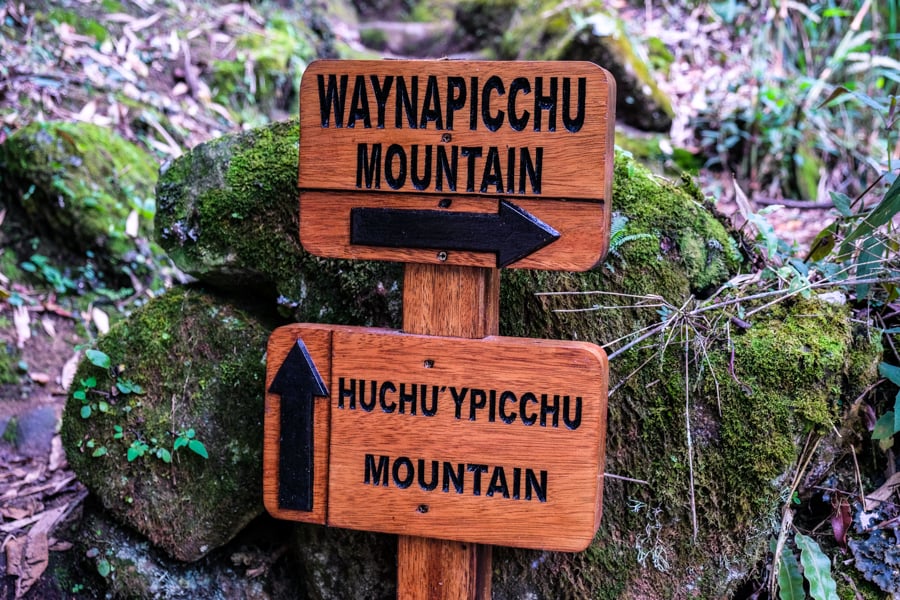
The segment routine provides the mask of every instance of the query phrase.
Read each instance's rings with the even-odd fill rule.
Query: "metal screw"
[[[451,134],[447,133],[444,133],[441,138],[441,141],[445,143],[449,143],[450,142],[452,138]]]
[[[452,200],[448,198],[444,198],[439,201],[438,206],[441,208],[448,208],[452,205]]]
[[[441,251],[437,253],[437,259],[443,262],[447,260],[448,258],[448,253],[445,251]]]
[[[423,364],[424,368],[433,368],[434,364],[434,360],[430,359],[426,359]]]
[[[422,504],[417,507],[416,511],[423,514],[428,512],[429,508],[427,504]]]

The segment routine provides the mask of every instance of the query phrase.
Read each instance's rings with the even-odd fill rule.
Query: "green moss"
[[[13,209],[27,215],[36,231],[48,237],[60,245],[78,253],[93,252],[114,262],[138,251],[137,243],[125,233],[126,220],[133,209],[140,217],[138,236],[149,235],[152,216],[152,191],[156,176],[156,162],[141,150],[109,130],[86,123],[47,122],[31,124],[19,130],[0,146],[0,182]]]
[[[656,83],[649,60],[641,46],[628,35],[624,21],[608,13],[604,3],[597,0],[581,3],[575,8],[563,1],[534,0],[520,5],[518,11],[497,50],[500,57],[506,59],[557,60],[586,60],[602,66],[612,73],[617,83],[616,109],[618,118],[628,124],[644,130],[665,132],[670,128],[674,113],[670,100]]]
[[[98,349],[107,354],[115,365],[124,365],[117,381],[128,379],[144,388],[142,394],[115,394],[109,398],[110,408],[105,415],[97,402],[117,388],[110,372],[83,360],[74,381],[96,377],[96,392],[88,392],[94,411],[87,420],[80,415],[83,402],[70,395],[64,415],[62,433],[70,464],[87,486],[99,497],[106,509],[181,560],[193,560],[226,541],[261,510],[260,487],[262,436],[261,427],[247,427],[247,423],[258,423],[262,414],[265,344],[269,330],[247,314],[218,297],[190,289],[178,288],[156,298],[110,330],[98,343]],[[192,427],[209,452],[209,460],[173,447],[176,434]],[[136,439],[152,447],[166,448],[176,456],[171,465],[149,454],[128,462],[127,450]],[[92,457],[91,440],[94,448],[104,446],[109,450],[105,456]],[[116,426],[121,427],[124,435],[116,440]]]
[[[162,174],[158,190],[157,230],[160,242],[181,269],[208,282],[240,292],[252,287],[254,296],[269,298],[287,314],[300,321],[389,325],[398,325],[400,271],[398,265],[320,259],[304,252],[300,246],[296,183],[299,141],[299,128],[296,121],[288,121],[208,143],[172,163]]]
[[[244,34],[237,39],[237,57],[213,62],[212,83],[214,98],[220,104],[242,110],[251,109],[263,115],[270,115],[276,109],[294,112],[301,74],[307,63],[316,58],[315,43],[316,36],[304,23],[289,19],[277,13],[267,19],[266,27],[263,31]]]
[[[388,37],[387,33],[381,28],[368,26],[370,27],[365,27],[360,30],[360,40],[364,47],[376,50],[383,50],[387,47]]]
[[[699,597],[722,597],[736,583],[723,577],[723,565],[729,565],[729,576],[740,578],[760,559],[776,518],[784,475],[797,458],[798,443],[809,430],[830,431],[844,397],[856,397],[858,384],[846,385],[849,377],[871,383],[880,352],[876,344],[852,331],[848,310],[812,299],[782,303],[753,317],[751,329],[726,331],[727,314],[706,313],[707,320],[695,323],[699,335],[707,336],[701,347],[692,331],[687,382],[682,332],[670,329],[611,361],[609,410],[607,420],[607,472],[647,481],[645,486],[606,479],[603,520],[610,537],[600,536],[571,580],[559,583],[563,590],[576,589],[586,577],[630,592],[631,597],[692,585]],[[652,175],[626,157],[617,155],[612,209],[628,218],[627,231],[652,236],[624,243],[605,265],[583,274],[514,271],[503,273],[501,327],[503,334],[585,340],[602,345],[662,322],[657,308],[622,307],[637,304],[637,296],[658,295],[676,308],[717,287],[742,268],[741,256],[723,224],[706,209],[702,195],[689,180],[677,186]],[[536,292],[594,290],[629,295],[531,296]],[[551,572],[570,572],[569,557],[555,556],[544,567]],[[689,498],[693,482],[699,537],[694,542]],[[594,305],[604,307],[596,312],[557,313],[553,310],[582,309]],[[638,556],[646,556],[643,568],[623,568]],[[654,548],[665,560],[654,566],[649,552]],[[514,572],[505,573],[501,586],[514,585]],[[526,560],[517,553],[513,563]],[[693,451],[688,451],[688,429]]]
[[[13,416],[7,423],[0,437],[4,442],[11,444],[16,444],[18,437],[18,420]]]

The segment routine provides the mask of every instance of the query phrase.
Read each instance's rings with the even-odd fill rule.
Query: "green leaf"
[[[897,177],[881,201],[871,212],[847,237],[844,241],[844,245],[848,245],[857,239],[890,221],[900,210],[900,177]]]
[[[127,458],[128,462],[132,462],[142,454],[135,447],[130,447],[127,452]]]
[[[86,401],[86,394],[85,390],[76,390],[73,394],[73,398],[77,400],[84,401]]]
[[[894,433],[900,432],[900,393],[899,391],[895,399],[895,403],[893,412],[894,416],[893,425]]]
[[[781,554],[780,559],[777,576],[779,588],[779,594],[780,600],[801,600],[805,599],[803,580],[796,557],[792,552],[785,548]]]
[[[91,415],[91,407],[88,405],[83,405],[80,411],[80,414],[83,419],[88,419]]]
[[[188,448],[205,459],[209,458],[207,451],[203,443],[195,439],[191,439],[188,443]]]
[[[101,446],[97,448],[96,448],[92,454],[93,457],[100,457],[107,454],[107,449],[105,446]]]
[[[882,265],[882,257],[887,246],[877,236],[869,236],[864,239],[856,263],[856,278],[860,280],[868,279],[873,274],[878,272]],[[861,300],[868,296],[870,284],[857,284],[856,289],[857,300]]]
[[[108,402],[102,400],[98,402],[98,410],[102,413],[107,413],[109,410],[109,406]]]
[[[185,438],[191,439],[195,437],[195,431],[193,428],[189,428],[184,434]]]
[[[835,246],[836,240],[835,232],[837,227],[837,223],[831,223],[816,236],[810,247],[809,256],[809,260],[816,262],[821,260],[828,256]]]
[[[890,411],[881,416],[874,426],[872,433],[872,439],[879,440],[887,439],[893,436],[896,432],[894,427],[895,423],[895,415],[894,411]]]
[[[172,459],[171,453],[165,448],[160,448],[157,452],[157,457],[161,459],[166,463],[171,463]]]
[[[90,389],[96,387],[97,381],[95,377],[91,376],[84,380],[81,380],[82,387]]]
[[[110,574],[111,570],[111,566],[107,559],[100,559],[97,563],[97,570],[101,577],[106,577]]]
[[[900,367],[889,364],[885,362],[880,362],[878,369],[879,373],[881,376],[886,378],[896,385],[900,386]]]
[[[101,351],[94,349],[86,350],[86,356],[91,363],[98,367],[106,369],[110,368],[111,362],[109,356]]]
[[[187,438],[183,436],[178,436],[180,437],[177,437],[174,443],[174,450],[178,451],[177,450],[187,445],[189,440]]]
[[[795,539],[796,545],[801,551],[801,561],[805,578],[809,583],[810,594],[814,600],[838,600],[836,584],[831,574],[831,564],[829,559],[822,551],[818,543],[811,538],[797,532]]]
[[[852,203],[852,199],[848,196],[840,192],[831,191],[830,193],[831,199],[835,207],[840,214],[845,217],[849,217],[853,215],[853,213],[850,207]]]

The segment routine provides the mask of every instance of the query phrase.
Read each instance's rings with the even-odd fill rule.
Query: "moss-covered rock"
[[[557,0],[535,0],[520,5],[497,51],[501,58],[524,60],[583,60],[593,62],[609,70],[617,81],[616,113],[618,119],[629,125],[643,130],[664,132],[670,129],[674,112],[670,100],[655,82],[652,65],[639,44],[630,37],[623,21],[609,11],[605,3],[598,0],[581,3],[574,9],[570,3]]]
[[[145,152],[108,129],[85,123],[46,122],[31,124],[17,131],[0,146],[0,206],[9,208],[14,218],[24,214],[30,223],[30,230],[77,254],[94,253],[105,265],[131,262],[136,254],[148,253],[140,244],[151,232],[153,208],[152,198],[158,163]],[[137,219],[137,228],[129,234],[125,224],[130,216]]]
[[[193,561],[226,542],[261,511],[261,478],[264,354],[269,328],[251,315],[220,297],[194,289],[178,288],[152,300],[99,340],[96,348],[108,358],[90,352],[78,368],[64,414],[62,435],[70,465],[112,516],[131,526],[176,559]]]
[[[157,190],[156,236],[178,267],[202,281],[238,293],[264,299],[299,321],[388,325],[398,323],[400,270],[393,265],[320,259],[303,252],[299,242],[298,194],[296,185],[299,143],[298,121],[287,121],[205,143],[163,167]]]

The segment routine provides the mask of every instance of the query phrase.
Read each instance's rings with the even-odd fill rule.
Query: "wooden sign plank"
[[[450,213],[473,213],[494,214],[498,213],[498,202],[466,197],[446,199],[421,195],[391,196],[360,196],[348,193],[344,195],[324,192],[306,192],[301,201],[305,209],[300,222],[300,235],[306,250],[314,254],[362,260],[390,260],[396,262],[488,267],[497,267],[497,256],[491,252],[456,251],[452,250],[375,247],[363,244],[352,244],[350,228],[339,225],[351,221],[351,211],[358,207],[378,208],[388,204],[393,207],[408,210],[441,210]],[[596,265],[607,253],[609,234],[609,218],[608,205],[577,203],[554,200],[517,200],[515,204],[561,233],[559,239],[508,265],[512,268],[526,268],[548,270],[584,271]],[[486,235],[484,239],[497,239]]]
[[[320,60],[308,66],[300,88],[301,127],[299,172],[301,241],[308,251],[325,257],[434,262],[474,266],[587,270],[602,259],[608,244],[613,156],[615,81],[606,70],[587,62],[391,61],[356,61]],[[483,243],[468,248],[443,242],[467,213],[497,215],[510,205],[558,234],[522,256],[505,262],[502,249],[485,248]],[[437,214],[413,236],[394,231],[408,247],[353,240],[350,213],[359,207],[426,211]],[[498,238],[495,220],[478,218],[473,239]],[[391,240],[391,230],[381,236]]]
[[[327,381],[330,407],[326,523],[331,526],[498,545],[576,552],[588,546],[599,524],[605,441],[606,389],[609,369],[602,349],[589,343],[495,337],[471,339],[410,335],[384,330],[317,325],[283,327],[274,332],[269,346],[280,350],[269,359],[269,379],[281,367],[278,361],[301,335],[305,341],[315,329],[331,333],[330,377]],[[266,431],[267,456],[278,454],[277,437]],[[284,519],[299,517],[294,511],[287,512],[267,501],[270,512]],[[308,342],[311,356],[319,350],[318,343]],[[267,416],[274,393],[267,394]],[[275,462],[267,460],[267,479]],[[295,520],[310,521],[304,514]]]
[[[263,501],[268,512],[277,518],[319,524],[326,524],[328,464],[330,400],[311,396],[311,390],[289,389],[273,390],[273,384],[279,374],[298,367],[287,359],[297,347],[297,341],[301,340],[314,367],[327,388],[331,375],[332,329],[300,324],[290,325],[290,335],[274,335],[270,337],[267,349],[267,367],[264,424],[263,469]],[[298,469],[308,469],[306,458],[298,456],[296,444],[285,444],[284,440],[303,427],[301,423],[285,419],[284,407],[287,402],[307,402],[313,402],[311,432],[313,441],[312,468],[306,478],[312,488],[305,493],[312,494],[308,499],[290,487]]]

